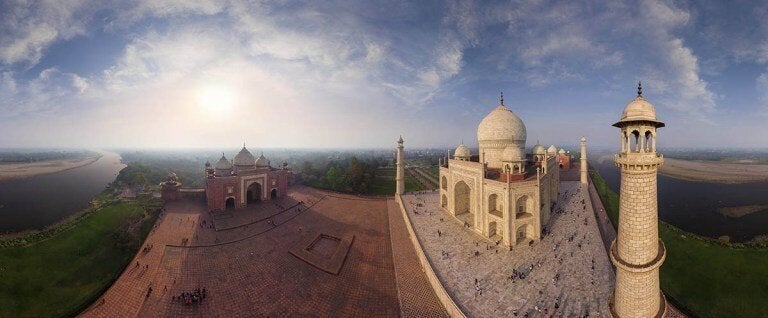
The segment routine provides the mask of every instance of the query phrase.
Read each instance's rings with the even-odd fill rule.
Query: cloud
[[[647,34],[644,38],[648,40],[648,51],[658,50],[661,55],[657,63],[645,65],[645,76],[649,79],[646,83],[648,87],[663,93],[660,100],[665,106],[688,115],[690,119],[706,122],[710,121],[709,115],[717,109],[716,100],[718,96],[709,89],[709,84],[701,77],[697,57],[691,49],[685,45],[684,41],[673,34],[676,29],[686,26],[690,20],[690,12],[661,1],[648,0],[644,2],[644,30],[647,30]]]
[[[762,73],[756,80],[756,88],[758,92],[759,99],[760,105],[759,104],[760,114],[764,116],[768,116],[768,73]]]
[[[90,10],[84,1],[73,0],[65,1],[53,1],[25,2],[13,4],[7,2],[4,7],[0,7],[4,12],[0,14],[0,42],[0,61],[6,64],[25,63],[32,65],[36,64],[41,58],[45,49],[58,40],[66,40],[85,33],[88,20],[82,13],[86,10]]]
[[[656,0],[588,3],[549,0],[488,3],[477,1],[447,1],[443,3],[389,1],[382,5],[342,2],[180,1],[92,2],[78,1],[0,4],[0,84],[1,109],[6,111],[0,121],[39,116],[66,118],[98,133],[103,142],[131,137],[138,146],[145,138],[153,142],[183,142],[191,136],[212,145],[233,135],[253,132],[253,138],[264,138],[265,132],[254,132],[253,126],[271,132],[288,120],[302,128],[284,134],[284,144],[340,145],[349,137],[355,145],[391,142],[389,133],[444,131],[438,138],[452,138],[461,134],[455,124],[469,126],[485,112],[484,103],[495,103],[497,89],[513,86],[509,101],[525,100],[530,106],[556,112],[568,107],[577,98],[590,100],[583,112],[605,112],[606,104],[632,97],[632,87],[640,78],[663,117],[678,117],[705,122],[719,121],[719,75],[708,67],[712,61],[700,43],[703,37],[694,28],[704,20],[696,4]],[[90,37],[94,31],[121,38],[119,54],[111,57],[110,65],[94,72],[55,66],[58,53],[41,63],[49,50],[62,49],[56,45],[80,36]],[[222,85],[238,92],[238,109],[228,113],[203,113],[192,96],[207,85]],[[763,37],[741,58],[759,63],[768,61],[768,44]],[[240,119],[235,123],[222,124],[228,115]],[[544,112],[521,113],[534,120]],[[762,76],[755,87],[765,90]],[[300,132],[316,137],[309,141]],[[343,125],[344,133],[333,132]]]
[[[17,119],[24,116],[51,116],[57,112],[70,106],[70,102],[80,93],[84,92],[88,87],[87,81],[76,74],[62,72],[55,68],[49,68],[41,71],[36,77],[26,81],[18,81],[11,72],[3,72],[2,77],[2,86],[0,90],[0,98],[3,102],[0,114],[0,120]]]

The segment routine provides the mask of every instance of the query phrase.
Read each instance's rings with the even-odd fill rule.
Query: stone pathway
[[[434,292],[421,266],[410,238],[399,205],[393,199],[388,201],[388,209],[391,239],[400,306],[401,317],[449,317]]]
[[[407,209],[423,247],[445,287],[467,315],[472,317],[515,316],[521,317],[532,316],[577,317],[582,316],[609,317],[608,300],[613,289],[614,275],[609,259],[604,250],[591,208],[586,201],[578,182],[562,182],[557,209],[548,226],[551,233],[532,246],[520,246],[511,251],[498,248],[491,242],[463,228],[462,224],[439,207],[437,193],[410,195],[404,197]],[[524,273],[526,277],[511,279],[514,270]],[[421,202],[424,207],[416,207]],[[474,255],[475,251],[479,252],[479,256]],[[447,257],[440,253],[447,252]]]

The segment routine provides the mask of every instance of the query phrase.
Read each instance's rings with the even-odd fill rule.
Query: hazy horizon
[[[508,2],[426,1],[266,3],[233,1],[83,1],[0,3],[0,147],[173,149],[177,148],[238,148],[245,141],[250,148],[319,149],[387,149],[402,133],[408,148],[454,148],[462,141],[476,148],[476,129],[481,119],[497,105],[500,91],[504,92],[505,104],[524,120],[528,130],[527,144],[576,145],[583,134],[591,147],[619,147],[618,130],[610,125],[617,121],[625,105],[635,97],[637,81],[643,80],[644,96],[655,105],[659,118],[668,125],[659,131],[659,148],[768,149],[768,23],[768,3],[731,4],[712,1],[614,1],[598,3],[580,1]]]

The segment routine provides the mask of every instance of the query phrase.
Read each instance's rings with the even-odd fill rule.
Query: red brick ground
[[[258,220],[245,227],[217,231],[209,224],[215,220],[199,202],[183,201],[166,204],[166,211],[146,241],[155,247],[148,253],[139,252],[133,263],[140,261],[140,267],[130,266],[104,295],[104,304],[99,300],[81,315],[97,317],[163,317],[193,316],[208,317],[301,316],[324,317],[354,316],[363,317],[395,317],[401,315],[400,303],[404,306],[403,312],[409,316],[435,316],[444,315],[421,270],[410,243],[407,239],[402,218],[388,210],[388,201],[380,199],[362,199],[358,197],[326,193],[308,188],[297,187],[292,190],[283,206],[303,200],[311,209],[302,206],[281,212],[271,208],[270,217],[261,219],[248,214],[247,219]],[[338,237],[355,236],[339,275],[329,274],[288,253],[289,249],[305,243],[308,235],[323,233]],[[209,296],[201,303],[188,305],[173,300],[171,296],[205,287]],[[396,219],[401,223],[392,228],[397,235],[391,239],[389,222]],[[405,300],[398,302],[398,281],[403,284],[400,293]],[[399,273],[396,280],[396,265],[393,261],[393,242]],[[150,296],[145,296],[150,286],[154,289]],[[416,277],[411,282],[402,277]]]

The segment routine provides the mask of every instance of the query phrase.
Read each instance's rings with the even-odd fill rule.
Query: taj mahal
[[[479,153],[473,154],[463,143],[457,147],[452,157],[443,158],[440,162],[439,174],[440,180],[440,206],[480,235],[499,242],[510,249],[517,245],[538,242],[549,220],[553,205],[557,202],[560,180],[560,170],[570,168],[570,154],[563,149],[558,150],[553,144],[548,149],[538,143],[528,153],[525,148],[527,136],[525,123],[506,106],[502,95],[498,106],[481,121],[477,129],[477,137],[479,144]]]

